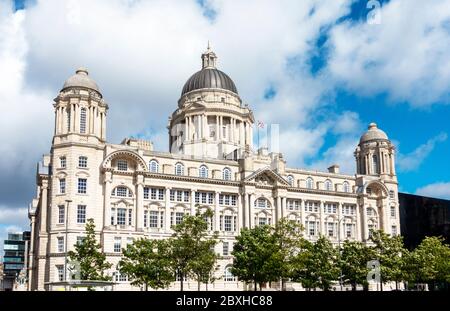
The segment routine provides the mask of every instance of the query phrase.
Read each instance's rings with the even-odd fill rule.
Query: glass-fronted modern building
[[[401,232],[406,246],[410,249],[415,248],[422,240],[425,236],[441,236],[445,238],[446,242],[450,244],[450,200],[439,199],[403,193],[399,193],[400,215]]]
[[[5,291],[12,290],[14,285],[14,281],[19,274],[22,269],[26,268],[27,264],[27,258],[30,236],[30,231],[26,231],[22,233],[9,233],[7,238],[4,242],[4,255],[3,259],[4,277],[3,287]]]

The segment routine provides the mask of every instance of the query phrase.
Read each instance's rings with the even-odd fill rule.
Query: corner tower
[[[202,158],[227,159],[238,159],[246,152],[252,152],[252,129],[254,121],[253,113],[247,106],[243,104],[233,80],[226,74],[216,68],[217,62],[217,57],[208,44],[207,50],[201,55],[202,69],[191,76],[185,84],[178,102],[178,107],[169,119],[169,144],[171,153],[184,154]]]
[[[382,176],[396,178],[395,165],[395,147],[388,138],[385,132],[378,128],[376,123],[371,123],[369,126],[367,131],[361,136],[359,144],[355,151],[355,155],[357,167],[357,174],[362,175]]]
[[[87,69],[83,68],[79,68],[74,75],[68,78],[65,82],[58,96],[54,99],[55,117],[55,128],[54,132],[53,145],[69,142],[74,142],[98,144],[106,142],[106,116],[108,108],[96,83],[89,75]]]

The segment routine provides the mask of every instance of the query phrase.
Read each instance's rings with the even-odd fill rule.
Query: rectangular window
[[[195,192],[195,203],[210,204],[214,204],[214,193],[210,192]]]
[[[392,236],[396,236],[397,234],[397,227],[396,226],[392,226],[391,229]]]
[[[158,200],[164,200],[164,191],[166,190],[162,189],[158,189]]]
[[[128,189],[128,188],[120,186],[116,188],[116,196],[125,197],[127,197]]]
[[[344,204],[342,208],[342,213],[345,215],[355,215],[356,213],[356,206],[347,204]]]
[[[83,178],[78,178],[78,193],[82,194],[86,194],[87,192],[87,179]]]
[[[78,166],[81,168],[87,168],[87,162],[88,158],[85,156],[80,156],[79,159]]]
[[[175,190],[170,190],[170,201],[175,201]]]
[[[389,194],[390,199],[394,199],[395,197],[395,193],[392,189],[391,191],[390,189]]]
[[[396,210],[395,206],[391,206],[390,209],[390,213],[391,217],[395,218],[396,216]]]
[[[236,195],[231,195],[231,204],[232,206],[236,206],[237,204],[237,199]]]
[[[224,231],[232,231],[232,216],[228,215],[227,214],[224,218]]]
[[[184,191],[184,202],[189,202],[190,200],[190,196],[189,191]]]
[[[66,193],[66,180],[65,178],[61,178],[59,181],[59,193],[62,194]]]
[[[305,211],[308,212],[318,212],[319,206],[319,202],[308,201],[306,202],[305,203]]]
[[[82,236],[77,236],[76,240],[77,242],[75,243],[79,244],[82,244],[84,240],[84,237]]]
[[[156,200],[157,194],[157,189],[153,188],[151,188],[151,194],[150,198],[153,200]]]
[[[117,170],[122,171],[127,171],[128,169],[128,165],[126,164],[128,164],[126,160],[118,160],[117,163]]]
[[[329,237],[334,237],[335,233],[334,234],[335,230],[335,224],[331,222],[328,222],[327,225],[327,232]]]
[[[158,226],[158,212],[156,211],[150,211],[149,220],[149,227],[152,228],[157,228]]]
[[[114,240],[114,252],[119,253],[121,252],[121,239],[122,241],[121,237],[115,237]]]
[[[132,224],[132,211],[130,208],[128,211],[128,225],[131,226]]]
[[[345,223],[346,237],[349,238],[353,237],[354,224],[347,223],[346,225]]]
[[[314,221],[309,221],[307,222],[308,232],[310,236],[315,236],[316,234],[316,222]]]
[[[160,228],[163,228],[164,226],[164,213],[162,210],[160,213]]]
[[[120,271],[116,271],[114,274],[115,280],[117,282],[127,282],[128,280],[128,276],[125,274],[121,274]]]
[[[61,282],[64,281],[64,265],[58,265],[56,266],[57,274],[57,280]]]
[[[183,192],[181,191],[177,191],[176,194],[176,199],[178,202],[182,202],[183,201],[182,198]]]
[[[115,208],[111,208],[111,225],[115,225],[115,213],[116,209]]]
[[[59,205],[58,208],[58,224],[63,224],[65,221],[65,206],[63,205]]]
[[[62,157],[60,157],[60,168],[66,168],[66,157],[64,156]]]
[[[150,188],[146,187],[144,187],[144,199],[149,199],[149,194]]]
[[[77,208],[77,223],[78,223],[82,224],[86,222],[86,205],[78,205]]]
[[[118,208],[117,211],[117,225],[125,225],[126,223],[126,209],[122,208]]]
[[[57,237],[57,251],[60,253],[64,252],[64,237]]]
[[[144,212],[144,220],[143,218],[144,223],[144,227],[147,227],[148,223],[147,224],[148,218],[147,220],[148,216],[148,212],[146,209]]]
[[[229,254],[229,243],[227,242],[223,242],[223,256],[228,256]]]
[[[176,214],[175,223],[176,225],[180,224],[183,220],[184,214],[183,212],[177,212]]]
[[[219,224],[220,227],[219,228],[220,231],[224,230],[223,229],[223,215],[220,215]]]
[[[324,211],[325,213],[336,214],[337,212],[337,204],[335,203],[325,203],[324,206]]]

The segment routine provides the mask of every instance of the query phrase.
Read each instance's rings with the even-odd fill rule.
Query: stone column
[[[338,230],[337,234],[339,235],[338,239],[340,236],[341,243],[345,240],[344,235],[345,227],[344,223],[345,223],[342,216],[342,203],[337,203],[338,220],[337,224],[338,226]]]
[[[219,120],[219,116],[216,116],[216,135],[215,140],[218,141],[219,141],[221,136],[220,135],[220,129]]]
[[[362,240],[361,233],[361,226],[362,220],[360,214],[359,206],[357,204],[355,208],[356,209],[355,214],[356,212],[356,219],[355,230],[354,235],[355,233],[355,240],[356,238],[359,242],[360,241]]]
[[[245,143],[245,138],[244,123],[245,122],[241,121],[239,123],[239,143],[242,145],[246,144]]]
[[[244,211],[243,209],[240,195],[238,193],[237,198],[237,215],[238,219],[236,231],[238,234],[243,226],[243,221]]]
[[[250,148],[252,148],[253,140],[252,142],[253,136],[253,128],[249,122],[249,142]]]
[[[171,188],[169,187],[168,186],[165,190],[165,230],[167,234],[169,232],[171,227],[170,226],[171,213],[170,204],[170,192]],[[193,200],[193,198],[190,199]]]
[[[277,222],[280,221],[282,213],[282,207],[281,200],[280,196],[277,196],[276,199],[277,215],[276,220],[277,218]]]
[[[144,210],[143,203],[143,175],[137,175],[136,194],[136,210],[135,214],[136,224],[136,228],[138,231],[143,229],[143,219],[144,213],[143,208]]]
[[[219,196],[220,192],[216,191],[215,194],[214,217],[214,221],[215,231],[219,231],[220,229],[219,204]],[[224,228],[221,229],[224,230]]]
[[[249,220],[250,228],[254,228],[256,224],[254,222],[254,210],[255,194],[250,194],[249,209]]]
[[[191,200],[190,201],[191,215],[196,215],[196,211],[195,200],[194,201],[195,195],[195,191],[197,191],[193,189],[193,190],[190,191]]]
[[[106,140],[106,112],[103,112],[102,115],[102,133],[101,138],[104,140]]]
[[[320,201],[319,211],[320,219],[319,229],[321,234],[324,235],[325,235],[325,225],[324,220],[325,222],[324,208],[324,201]]]
[[[106,172],[104,176],[104,190],[105,188],[104,197],[104,226],[107,227],[111,225],[111,207],[110,200],[111,194],[112,188],[111,190],[112,184],[112,173],[110,172]],[[117,218],[117,213],[116,216]]]
[[[209,130],[208,132],[208,127],[207,116],[205,115],[203,115],[203,139],[208,139],[209,133],[208,135]]]
[[[184,134],[184,141],[187,141],[189,137],[189,119],[186,115],[185,117],[185,119],[184,132],[183,130]]]
[[[245,193],[245,191],[242,195],[244,199],[244,214],[245,226],[246,228],[250,228],[250,219],[249,221],[250,216],[249,209],[249,201],[248,194]]]
[[[41,191],[41,216],[40,233],[44,233],[43,234],[47,233],[48,225],[47,220],[48,222],[48,182],[47,178],[42,180]],[[67,184],[66,187],[67,188]]]

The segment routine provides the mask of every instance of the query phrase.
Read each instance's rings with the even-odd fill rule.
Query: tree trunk
[[[353,282],[352,285],[352,291],[356,291],[357,286],[356,282]]]
[[[201,289],[201,283],[202,282],[198,281],[198,291],[202,290]]]
[[[181,280],[180,283],[180,291],[183,291],[184,275],[183,273],[180,273]]]
[[[286,279],[282,278],[281,281],[281,289],[282,291],[286,291]]]
[[[262,290],[262,283],[259,283],[259,286],[261,292]]]
[[[257,284],[255,280],[254,283],[254,291],[257,291]]]
[[[398,290],[398,283],[399,282],[395,281],[396,286],[396,290]]]

